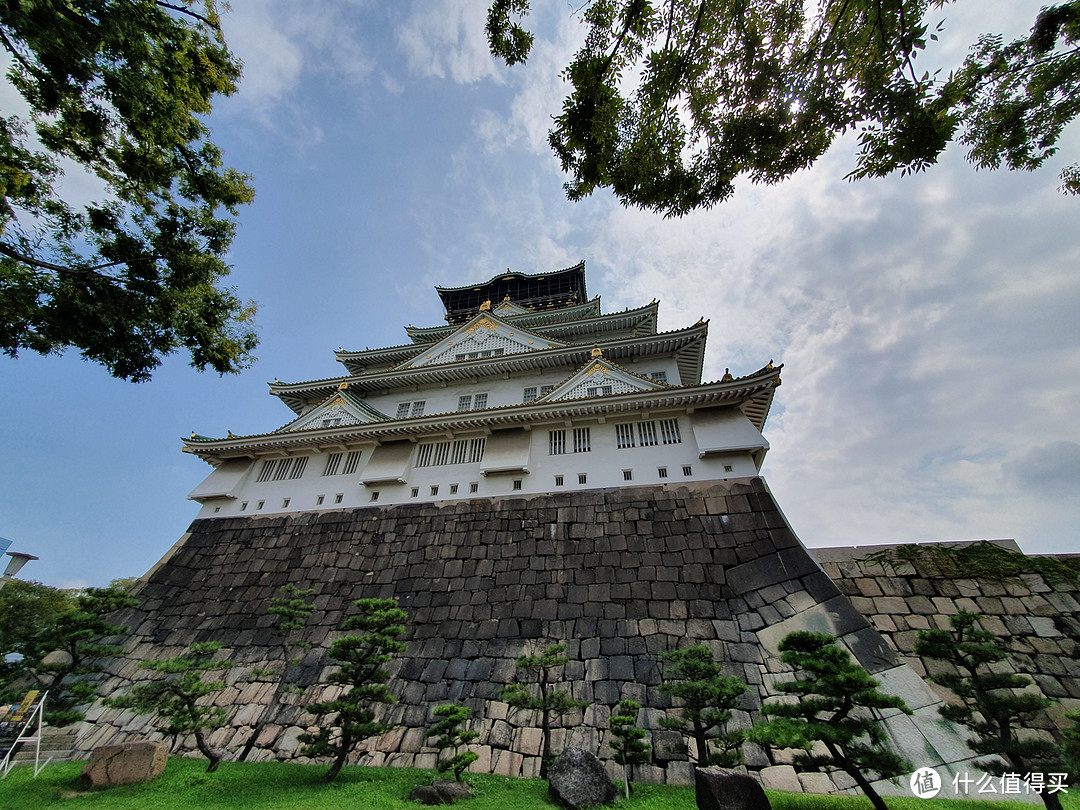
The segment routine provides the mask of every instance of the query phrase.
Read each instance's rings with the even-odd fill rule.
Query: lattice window
[[[586,427],[582,428],[573,428],[573,449],[575,453],[591,452],[591,447],[590,428]]]
[[[624,449],[635,447],[634,432],[634,427],[632,423],[616,424],[617,449]]]
[[[660,467],[657,469],[658,473],[658,477],[665,480],[668,476],[668,471],[666,467]]]
[[[633,474],[631,469],[623,469],[623,475],[624,481],[631,481],[633,478]]]
[[[579,485],[587,484],[587,474],[583,473],[578,473],[578,481]]]
[[[459,398],[457,410],[460,411],[467,411],[471,409],[472,405],[472,395],[461,395]]]
[[[649,446],[653,446],[658,444],[655,421],[639,422],[638,425],[638,433],[639,443],[642,447]]]
[[[474,398],[474,404],[473,406],[476,411],[487,407],[488,393],[477,393]]]
[[[613,392],[613,387],[609,385],[600,386],[588,387],[586,390],[586,395],[592,397],[592,396],[611,395]]]
[[[655,371],[650,373],[650,379],[656,382],[667,383],[667,371]]]
[[[404,403],[399,403],[397,407],[396,418],[404,418],[408,417],[411,405],[411,403],[406,402]]]
[[[291,470],[290,469],[289,478],[293,480],[301,478],[305,472],[308,461],[307,455],[302,457],[293,458]]]
[[[291,466],[291,459],[285,458],[278,460],[274,473],[273,478],[274,481],[284,480],[288,477],[288,473]]]
[[[486,439],[482,437],[472,439],[437,442],[431,442],[418,445],[416,467],[442,466],[449,464],[477,463],[482,460]]]
[[[566,453],[566,430],[553,430],[549,432],[549,455],[560,455]]]
[[[532,387],[525,387],[523,390],[523,396],[522,403],[528,403],[537,399],[538,393],[538,388],[534,386]]]
[[[346,475],[351,475],[356,473],[362,454],[360,451],[352,451],[346,456],[344,467],[342,472]]]
[[[682,443],[680,427],[677,419],[665,419],[660,421],[660,427],[662,439],[665,445]]]
[[[411,414],[409,414],[413,417],[423,415],[426,401],[422,400],[420,401],[416,401],[412,403]]]
[[[262,464],[259,474],[257,478],[257,482],[264,482],[269,480],[276,465],[275,460],[265,460]]]

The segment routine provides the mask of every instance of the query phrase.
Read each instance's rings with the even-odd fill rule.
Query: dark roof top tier
[[[461,324],[476,314],[482,304],[488,300],[494,306],[507,298],[514,303],[535,311],[549,310],[587,301],[584,261],[575,266],[555,272],[531,275],[509,272],[496,276],[484,283],[456,288],[435,287],[446,309],[446,318],[449,324]]]

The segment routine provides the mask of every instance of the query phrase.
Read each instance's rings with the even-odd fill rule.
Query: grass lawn
[[[35,780],[30,767],[16,767],[0,785],[0,810],[38,810],[45,807],[96,808],[111,810],[216,810],[220,808],[251,808],[259,810],[391,810],[421,807],[406,799],[413,786],[431,781],[434,772],[411,769],[346,767],[335,782],[326,786],[320,780],[327,766],[278,763],[223,763],[215,774],[206,774],[204,760],[172,757],[162,777],[152,783],[88,792],[79,783],[82,762],[49,764]],[[544,781],[471,774],[468,779],[477,795],[461,805],[468,810],[551,810]],[[696,807],[692,787],[637,784],[632,798],[616,805],[627,810],[692,810]],[[870,810],[870,803],[862,797],[822,797],[769,791],[773,810]],[[891,810],[1033,810],[1043,805],[1001,802],[933,800],[925,801],[914,798],[886,799]],[[1080,810],[1080,793],[1073,792],[1063,797],[1064,810]]]

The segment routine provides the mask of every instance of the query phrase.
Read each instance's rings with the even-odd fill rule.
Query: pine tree
[[[451,771],[458,782],[463,782],[462,775],[475,760],[479,759],[477,754],[466,749],[469,744],[479,738],[479,732],[465,729],[469,712],[467,708],[451,704],[436,707],[433,713],[438,720],[427,733],[427,737],[438,737],[434,745],[440,752],[451,748],[452,756],[438,759],[437,768],[439,772]],[[466,747],[465,751],[457,751],[462,747]]]
[[[228,669],[234,665],[231,661],[210,660],[223,646],[217,642],[202,642],[190,645],[186,653],[172,658],[140,662],[139,668],[167,674],[167,678],[133,686],[127,695],[105,700],[106,705],[130,709],[138,713],[156,714],[167,722],[158,729],[164,734],[176,737],[189,734],[193,735],[198,749],[209,761],[207,772],[216,772],[222,756],[210,748],[206,732],[225,725],[227,718],[223,708],[197,704],[199,700],[223,688],[225,684],[218,681],[208,682],[203,680],[203,673]]]
[[[538,694],[534,695],[529,686],[520,683],[510,684],[500,692],[500,699],[516,709],[537,710],[541,713],[542,748],[540,777],[546,778],[552,757],[550,735],[552,724],[570,712],[587,707],[588,702],[574,700],[569,691],[553,689],[552,685],[556,672],[570,660],[562,654],[566,651],[567,644],[548,645],[539,656],[521,656],[514,661],[520,677],[536,678]]]
[[[290,583],[279,589],[280,596],[272,598],[267,612],[278,617],[278,624],[271,632],[280,640],[282,660],[278,671],[262,672],[256,674],[274,676],[275,688],[270,700],[253,727],[248,739],[236,761],[245,761],[253,748],[258,737],[264,727],[279,710],[283,696],[289,688],[288,676],[290,668],[300,663],[304,651],[310,649],[311,645],[293,636],[297,631],[302,630],[315,607],[313,603],[307,602],[315,593],[314,589],[301,590]]]
[[[614,709],[609,721],[612,738],[610,745],[614,752],[614,760],[623,766],[624,787],[626,798],[630,799],[630,783],[633,779],[633,765],[648,763],[650,746],[645,742],[646,730],[637,727],[637,714],[641,707],[636,701],[624,699]]]
[[[747,736],[752,741],[775,748],[801,748],[805,751],[795,756],[795,768],[802,770],[819,770],[828,766],[839,768],[852,777],[877,810],[887,810],[886,804],[872,786],[866,774],[873,772],[880,778],[891,778],[912,769],[909,763],[886,748],[884,731],[870,710],[895,709],[911,714],[902,699],[877,691],[878,684],[865,669],[852,661],[849,653],[838,646],[835,638],[829,635],[798,631],[785,636],[780,645],[781,661],[797,670],[796,680],[777,684],[776,689],[799,698],[797,703],[763,705],[761,712],[770,719],[753,727]],[[811,745],[820,740],[828,754],[811,754]]]
[[[347,631],[360,630],[363,635],[349,635],[333,641],[328,656],[341,662],[340,669],[328,677],[328,682],[345,686],[348,690],[335,699],[313,704],[308,710],[319,717],[331,717],[331,726],[321,727],[317,733],[300,735],[299,741],[304,744],[303,755],[312,757],[331,756],[335,759],[322,781],[329,782],[335,779],[355,745],[366,739],[383,734],[391,729],[391,725],[376,720],[375,706],[397,703],[386,684],[391,675],[381,666],[408,647],[396,638],[406,632],[403,624],[408,616],[393,599],[360,599],[354,603],[360,614],[348,618],[342,628]]]
[[[741,746],[743,735],[741,731],[726,731],[726,726],[732,717],[732,710],[737,707],[747,686],[736,678],[722,674],[722,667],[714,659],[713,652],[701,644],[684,649],[660,653],[660,658],[668,664],[663,674],[668,680],[659,687],[660,693],[682,701],[681,716],[664,718],[659,723],[665,728],[678,730],[695,740],[697,749],[697,765],[702,768],[713,764],[727,767],[737,765],[741,760]],[[713,753],[712,745],[720,750]]]
[[[974,613],[961,611],[950,619],[952,630],[924,630],[919,632],[915,649],[916,655],[945,661],[953,665],[956,671],[929,676],[933,681],[951,690],[962,702],[958,705],[946,705],[938,710],[944,717],[965,727],[975,735],[967,744],[977,754],[1001,758],[980,761],[979,767],[991,774],[1044,772],[1062,766],[1062,747],[1048,740],[1020,738],[1018,731],[1029,726],[1029,721],[1053,703],[1040,695],[1020,691],[1032,684],[1032,679],[1011,672],[995,671],[994,665],[1008,657],[995,635],[978,627]],[[1040,795],[1048,810],[1061,810],[1059,795],[1044,790]]]

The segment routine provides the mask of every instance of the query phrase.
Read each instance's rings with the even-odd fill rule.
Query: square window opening
[[[623,481],[630,481],[633,479],[633,475],[632,470],[628,469],[623,469]]]
[[[692,465],[684,465],[682,468],[683,476],[692,476]]]
[[[587,474],[583,473],[578,473],[578,484],[587,484]]]
[[[377,501],[379,498],[380,492],[378,491],[372,491],[370,495],[370,501],[373,502]]]

